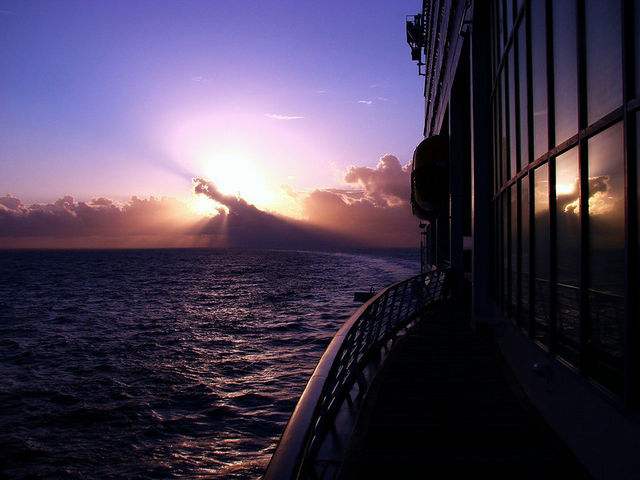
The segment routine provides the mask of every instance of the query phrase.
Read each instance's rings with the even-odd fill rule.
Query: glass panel
[[[513,0],[506,0],[506,18],[507,28],[506,32],[508,37],[511,31],[513,24]]]
[[[529,160],[528,133],[528,112],[527,89],[527,70],[526,43],[525,32],[526,34],[525,21],[520,24],[518,35],[518,51],[519,99],[520,142],[521,166],[528,164]]]
[[[504,34],[503,27],[503,4],[502,0],[497,0],[498,20],[498,27],[497,31],[498,35],[498,45],[499,59],[503,52],[503,44],[504,46],[503,38]]]
[[[501,266],[502,254],[502,235],[501,220],[500,197],[498,197],[495,202],[495,208],[494,217],[496,232],[496,239],[494,265],[496,276],[496,300],[499,305],[501,305],[502,293],[502,270]]]
[[[637,59],[640,54],[640,0],[636,0],[634,5],[635,15],[635,58]],[[635,84],[636,86],[635,97],[638,98],[640,97],[640,62],[636,61],[634,62],[635,68]]]
[[[510,171],[512,176],[517,172],[516,159],[517,161],[516,126],[516,113],[515,90],[514,49],[513,46],[510,50],[508,58],[508,98],[509,120],[509,145]]]
[[[535,229],[535,282],[534,286],[535,290],[535,338],[544,344],[548,346],[549,342],[549,235],[549,196],[548,173],[548,164],[544,164],[535,170],[534,175],[535,184],[534,199],[535,217],[534,221]]]
[[[509,279],[509,238],[508,195],[507,197],[508,190],[501,195],[502,213],[501,219],[502,223],[502,234],[503,242],[502,244],[503,248],[501,257],[502,261],[503,277],[503,311],[508,313],[509,297],[509,286],[510,288]]]
[[[556,145],[566,140],[578,132],[577,70],[576,29],[576,9],[575,0],[565,0],[553,3],[554,77],[555,99],[555,135]]]
[[[495,184],[494,193],[497,193],[501,185],[501,165],[500,136],[500,132],[499,99],[497,94],[494,104],[494,166],[495,164],[494,178]]]
[[[622,104],[621,37],[621,25],[620,2],[607,0],[585,0],[587,79],[587,101],[588,123],[591,124]]]
[[[521,181],[521,237],[521,293],[521,302],[520,319],[522,327],[528,330],[529,326],[528,314],[529,310],[529,264],[530,260],[529,249],[529,177],[525,176]]]
[[[589,164],[589,237],[590,284],[589,295],[592,364],[592,375],[601,383],[616,392],[621,392],[622,386],[623,339],[625,250],[625,228],[623,128],[621,122],[588,140]]]
[[[503,69],[500,77],[501,79],[500,85],[501,103],[501,151],[502,153],[503,183],[507,181],[511,177],[512,173],[510,170],[507,129],[507,124],[508,120],[507,115],[507,101],[505,75],[506,69]]]
[[[545,2],[542,0],[533,0],[531,3],[531,29],[533,100],[534,151],[534,160],[548,151],[548,132],[547,88],[546,47],[545,12]]]
[[[579,202],[579,193],[580,189],[579,178],[578,148],[573,148],[556,159],[556,184],[557,244],[557,328],[558,354],[574,366],[578,366],[580,339],[579,321],[580,317],[580,255],[581,233]]]
[[[511,305],[510,312],[512,317],[516,319],[518,302],[518,265],[517,261],[518,253],[517,228],[517,186],[515,183],[510,189],[510,203],[511,207],[510,214],[510,222],[511,229],[510,233],[511,241],[511,259],[510,263],[511,275]]]
[[[491,39],[492,48],[493,74],[493,79],[495,80],[497,72],[499,61],[499,55],[497,42],[498,30],[497,9],[497,5],[498,1],[493,1],[491,7],[491,22],[492,26]]]

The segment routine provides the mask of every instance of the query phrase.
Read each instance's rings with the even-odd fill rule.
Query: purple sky
[[[318,189],[355,187],[343,181],[349,166],[374,167],[386,153],[395,155],[404,166],[421,138],[423,107],[423,77],[418,76],[405,41],[405,15],[419,13],[421,1],[207,1],[40,1],[3,1],[0,5],[0,197],[9,194],[27,204],[54,202],[67,194],[82,202],[101,197],[124,202],[134,195],[142,197],[166,195],[186,200],[192,196],[192,177],[207,177],[228,193],[234,191],[261,208],[300,217],[300,205],[287,204],[278,190],[310,193]]]

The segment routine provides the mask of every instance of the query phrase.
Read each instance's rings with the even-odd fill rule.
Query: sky
[[[406,43],[405,15],[419,13],[421,1],[209,1],[55,1],[0,1],[0,199],[0,246],[125,245],[117,242],[106,215],[103,227],[90,234],[68,224],[82,220],[81,211],[115,209],[123,216],[141,206],[137,202],[167,202],[165,218],[190,218],[190,225],[241,214],[206,195],[194,193],[200,179],[211,183],[221,195],[233,195],[274,218],[282,216],[374,244],[398,245],[411,240],[388,234],[389,213],[401,206],[406,228],[413,221],[408,204],[408,162],[421,136],[423,120],[423,77],[419,77]],[[179,244],[212,242],[191,231]],[[156,231],[143,235],[155,239],[165,238]],[[92,242],[68,240],[77,237],[93,238]],[[179,215],[172,209],[186,207]]]

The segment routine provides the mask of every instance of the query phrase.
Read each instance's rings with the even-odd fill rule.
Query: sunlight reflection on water
[[[308,252],[183,250],[142,251],[0,252],[0,354],[3,383],[0,387],[0,461],[2,473],[14,479],[31,475],[74,478],[244,478],[260,476],[312,369],[336,330],[355,309],[353,292],[373,285],[376,289],[416,273],[419,267],[416,251],[337,254]]]

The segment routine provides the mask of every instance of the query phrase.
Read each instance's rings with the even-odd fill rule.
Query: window
[[[634,8],[635,12],[634,32],[635,48],[635,59],[640,55],[640,0],[635,0]],[[635,97],[640,99],[640,62],[636,61],[634,62],[635,72]]]
[[[494,1],[496,19],[493,32],[496,69],[502,60],[502,69],[495,73],[492,95],[493,178],[496,184],[492,198],[494,226],[494,297],[496,304],[549,353],[576,367],[578,374],[591,378],[617,396],[631,395],[622,386],[637,384],[640,372],[625,352],[639,348],[638,338],[625,339],[625,325],[637,329],[637,303],[640,296],[640,257],[635,265],[625,265],[625,259],[634,258],[625,248],[640,248],[640,238],[634,237],[640,219],[640,62],[635,61],[640,53],[640,0],[624,3],[630,26],[634,24],[634,38],[629,37],[627,46],[636,48],[627,65],[622,55],[622,3],[603,0],[517,1],[517,12],[504,0]],[[636,298],[625,304],[625,277],[638,280]],[[635,77],[623,110],[622,80]],[[508,16],[518,20],[510,42],[505,34]],[[629,179],[625,178],[625,154],[628,162]],[[626,131],[629,151],[625,151],[625,127]],[[634,242],[626,247],[626,238]]]
[[[531,3],[531,29],[532,61],[533,105],[534,149],[534,159],[536,159],[548,150],[548,131],[547,82],[546,49],[545,4],[544,0],[533,0]]]
[[[518,304],[518,286],[519,282],[518,271],[518,231],[517,214],[518,210],[517,199],[517,184],[515,184],[510,187],[509,193],[510,205],[510,234],[511,256],[510,254],[511,301],[510,312],[513,318],[517,318]]]
[[[553,11],[553,30],[554,54],[553,63],[554,69],[555,133],[556,146],[578,133],[578,106],[577,73],[576,18],[576,7],[575,0],[563,0],[552,3]]]
[[[581,245],[580,202],[580,182],[578,158],[578,147],[574,148],[556,158],[556,215],[557,255],[556,278],[557,312],[556,333],[558,354],[577,368],[579,361],[580,335],[580,249]]]
[[[515,75],[514,48],[512,47],[509,52],[507,68],[508,68],[508,90],[509,124],[509,139],[510,179],[518,170],[517,164],[516,121]]]
[[[528,127],[529,123],[528,116],[527,79],[528,79],[527,66],[526,41],[526,33],[525,22],[521,22],[519,27],[517,44],[518,52],[519,102],[520,143],[520,165],[525,166],[529,161],[529,142]]]
[[[587,108],[588,122],[590,125],[622,104],[622,58],[620,2],[605,0],[585,0],[586,44],[587,96]]]
[[[622,379],[624,312],[625,231],[624,218],[624,159],[622,123],[619,123],[588,140],[589,170],[589,262],[590,266],[589,291],[590,337],[593,359],[593,377],[614,391],[622,391]]]
[[[524,176],[520,183],[520,208],[521,234],[520,238],[521,260],[521,273],[520,277],[521,293],[520,323],[525,329],[529,328],[529,265],[530,261],[529,248],[529,239],[530,235],[529,220],[529,210],[530,206],[529,195],[529,176]]]
[[[550,291],[549,286],[550,273],[549,268],[549,237],[550,233],[549,222],[549,196],[548,173],[548,164],[544,164],[534,171],[534,208],[535,216],[534,220],[535,232],[535,261],[534,274],[535,282],[534,286],[535,304],[534,314],[535,318],[535,338],[545,345],[549,345],[549,295]]]

